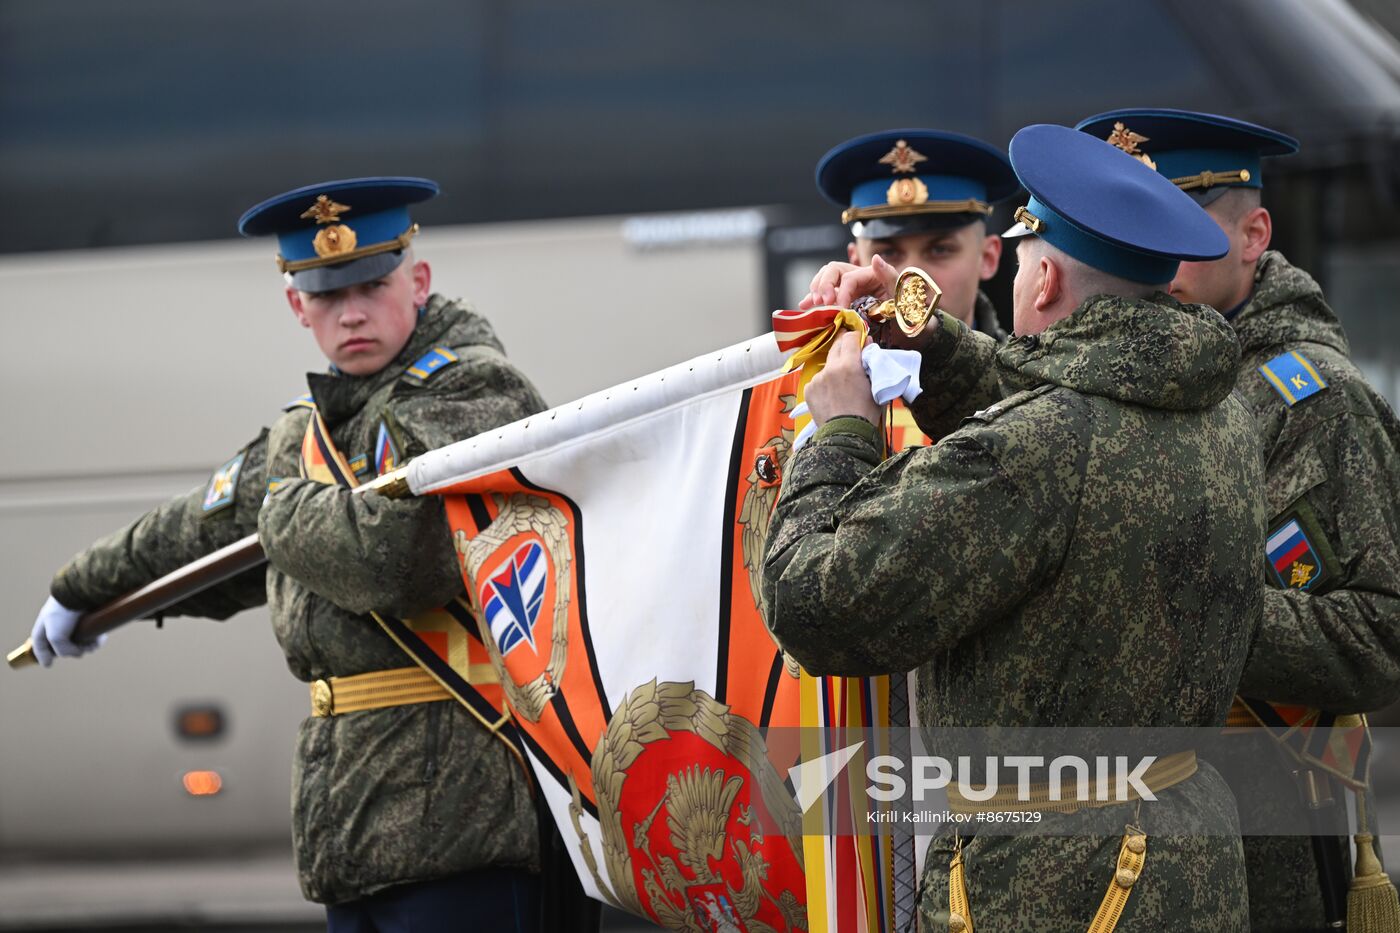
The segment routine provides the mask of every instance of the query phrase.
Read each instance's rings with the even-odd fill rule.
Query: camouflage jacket
[[[1098,296],[1038,336],[1015,337],[995,354],[996,402],[932,447],[907,450],[882,462],[871,427],[859,419],[833,419],[789,462],[765,550],[762,581],[769,627],[781,645],[812,673],[856,675],[919,669],[920,717],[924,726],[1210,726],[1223,723],[1262,602],[1256,558],[1266,515],[1256,495],[1263,474],[1250,414],[1231,390],[1240,351],[1227,323],[1212,310],[1157,295],[1150,302]],[[1206,834],[1238,832],[1232,802],[1218,775],[1205,764],[1200,772],[1141,807],[1142,826],[1157,837],[1151,871],[1134,889],[1124,918],[1133,929],[1177,929],[1182,915],[1208,919],[1220,929],[1245,929],[1243,864],[1238,837]],[[1112,877],[1118,836],[1004,837],[978,835],[964,847],[974,916],[987,929],[1084,930]],[[925,873],[924,917],[935,924],[947,904],[947,851],[934,850]],[[994,342],[943,318],[953,350],[991,360]],[[1131,804],[1097,810],[1127,823]],[[934,398],[929,410],[948,411],[954,403]]]
[[[938,324],[927,331],[927,342],[921,350],[920,383],[924,390],[909,408],[919,428],[930,437],[941,438],[956,430],[964,418],[976,411],[985,409],[1003,398],[1003,387],[996,363],[996,353],[1007,337],[1004,332],[991,333],[971,329],[955,318],[939,310],[936,315]]]
[[[1253,295],[1233,320],[1243,351],[1236,385],[1253,410],[1264,449],[1270,538],[1296,519],[1310,550],[1278,575],[1266,564],[1267,589],[1262,622],[1239,688],[1245,695],[1348,712],[1372,711],[1400,700],[1400,455],[1400,423],[1386,401],[1367,384],[1349,357],[1347,339],[1315,280],[1270,251],[1260,258]],[[1311,364],[1327,386],[1291,404],[1259,368],[1281,356],[1298,366],[1294,351]],[[1285,387],[1301,395],[1314,376],[1304,371]]]
[[[435,498],[391,500],[297,478],[300,447],[311,411],[296,405],[244,449],[230,502],[206,513],[206,487],[173,499],[77,555],[53,580],[52,594],[68,607],[89,608],[256,531],[270,563],[175,606],[167,614],[224,618],[243,608],[269,603],[275,631],[293,675],[304,681],[409,666],[413,663],[366,613],[408,616],[448,602],[463,586],[442,503]],[[395,884],[425,880],[489,866],[537,866],[538,831],[529,782],[511,752],[455,702],[436,702],[306,719],[300,729],[294,762],[293,835],[300,881],[307,898],[324,903],[343,903]],[[507,360],[488,322],[466,306],[434,295],[405,348],[387,368],[369,377],[310,374],[308,386],[337,446],[353,465],[362,452],[372,464],[382,424],[402,460],[543,409],[536,390]],[[409,368],[434,347],[449,347],[459,360],[420,379]],[[264,501],[270,480],[281,484]]]
[[[1400,571],[1400,425],[1386,402],[1367,384],[1349,358],[1347,339],[1315,280],[1273,251],[1260,258],[1253,294],[1232,320],[1243,348],[1236,386],[1253,410],[1263,447],[1269,539],[1296,520],[1308,551],[1275,573],[1268,546],[1264,555],[1266,587],[1262,621],[1244,671],[1240,691],[1250,697],[1322,707],[1341,712],[1374,710],[1400,697]],[[1252,924],[1259,930],[1319,929],[1324,926],[1323,895],[1311,838],[1301,836],[1249,836],[1244,839]],[[1301,827],[1318,818],[1303,807],[1291,772],[1297,765],[1280,749],[1277,767],[1264,767],[1251,749],[1219,755],[1214,761],[1242,806]],[[1327,385],[1318,391],[1294,351],[1307,361]],[[1329,816],[1338,837],[1347,834],[1345,810]],[[1294,398],[1291,402],[1260,369],[1266,364]]]

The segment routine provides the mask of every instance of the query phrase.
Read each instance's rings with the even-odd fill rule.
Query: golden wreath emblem
[[[703,931],[733,929],[794,932],[809,928],[801,897],[804,864],[801,813],[770,761],[760,730],[692,683],[651,681],[633,690],[615,712],[591,759],[591,772],[597,800],[607,881],[581,821],[584,812],[577,783],[570,777],[570,813],[582,857],[599,892],[615,906],[654,919],[669,930]],[[663,769],[633,767],[653,743],[669,744],[677,739],[688,740],[712,760],[704,765],[665,754],[652,761]],[[760,802],[780,830],[776,836],[765,836],[755,812]],[[748,783],[747,807],[740,795]]]
[[[357,247],[357,235],[351,227],[343,224],[337,224],[332,226],[322,228],[316,235],[313,241],[313,247],[318,256],[322,258],[329,258],[351,252]]]

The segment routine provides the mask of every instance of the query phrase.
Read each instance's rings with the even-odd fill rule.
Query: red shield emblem
[[[806,929],[805,888],[801,842],[801,814],[769,761],[758,729],[691,684],[650,682],[632,692],[615,714],[592,762],[605,855],[613,890],[623,905],[669,929],[700,929],[708,931],[789,930]]]

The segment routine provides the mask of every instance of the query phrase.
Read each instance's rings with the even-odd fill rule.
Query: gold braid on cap
[[[994,209],[985,202],[973,198],[959,201],[926,201],[922,203],[877,205],[849,208],[842,212],[841,223],[848,224],[857,221],[892,216],[933,213],[977,213],[989,216]]]
[[[1190,190],[1198,188],[1209,188],[1215,185],[1240,183],[1249,181],[1252,176],[1248,169],[1243,169],[1225,172],[1213,172],[1208,170],[1195,175],[1171,179],[1173,184],[1177,185],[1181,190]]]
[[[406,249],[419,229],[419,225],[415,223],[407,230],[394,239],[330,255],[295,261],[287,261],[280,255],[276,256],[279,272],[292,273],[318,267],[338,264],[373,255]]]

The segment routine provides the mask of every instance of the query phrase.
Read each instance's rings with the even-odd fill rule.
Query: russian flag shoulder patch
[[[399,464],[399,453],[387,421],[381,420],[378,427],[373,452],[374,471],[376,475],[382,475],[397,468]]]
[[[1300,352],[1295,350],[1280,354],[1259,367],[1258,372],[1282,397],[1290,408],[1327,388],[1327,383],[1313,363]]]
[[[1295,512],[1285,515],[1280,524],[1270,530],[1266,540],[1266,557],[1273,576],[1280,587],[1305,591],[1314,591],[1329,575],[1331,569],[1322,554],[1323,548],[1315,545],[1305,529],[1299,515]]]

